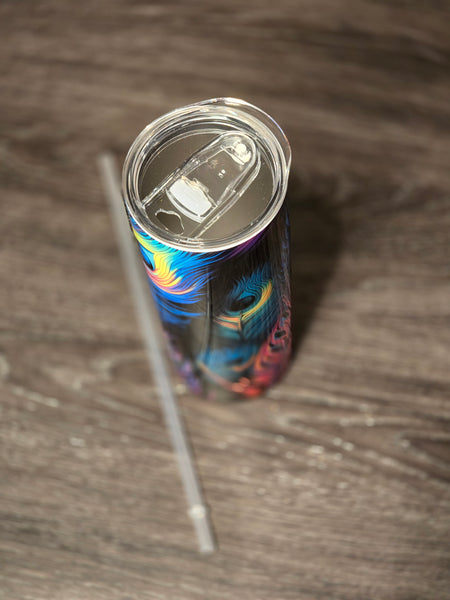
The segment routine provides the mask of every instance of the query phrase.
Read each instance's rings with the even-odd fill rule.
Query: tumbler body
[[[233,99],[214,99],[176,110],[150,124],[138,137],[131,148],[124,165],[124,198],[133,232],[137,240],[166,338],[170,355],[177,370],[192,390],[219,398],[232,396],[251,397],[258,395],[280,378],[288,362],[291,349],[291,331],[289,221],[284,199],[290,163],[290,149],[283,132],[270,117],[252,105]]]

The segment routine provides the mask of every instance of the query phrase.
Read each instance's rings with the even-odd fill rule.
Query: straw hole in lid
[[[161,209],[156,212],[156,216],[162,225],[167,229],[172,232],[176,234],[181,234],[184,230],[184,228],[180,216],[176,212],[172,211],[168,211]]]

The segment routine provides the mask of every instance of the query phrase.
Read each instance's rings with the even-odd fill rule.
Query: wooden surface
[[[0,185],[2,198],[0,272],[1,477],[0,482],[0,598],[7,600],[232,600],[450,599],[449,494],[450,345],[449,8],[448,2],[326,0],[238,2],[105,0],[93,2],[4,1],[0,3]],[[198,555],[175,463],[145,359],[95,162],[99,151],[112,149],[120,161],[137,133],[150,121],[173,107],[219,95],[241,97],[262,107],[279,121],[291,141],[294,157],[289,195],[292,214],[296,351],[290,370],[282,383],[261,399],[234,405],[211,405],[178,389],[220,548],[212,557]]]

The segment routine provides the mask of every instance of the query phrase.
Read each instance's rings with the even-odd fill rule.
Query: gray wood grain
[[[0,598],[7,600],[157,600],[251,599],[266,600],[450,599],[449,372],[450,328],[449,241],[449,7],[447,2],[291,1],[247,3],[106,1],[86,2],[4,2],[0,3],[0,187],[1,191],[0,316]],[[177,105],[221,95],[241,97],[262,107],[279,121],[291,141],[294,158],[289,196],[292,226],[295,355],[284,381],[259,400],[229,405],[209,404],[177,386],[221,550],[211,557],[198,555],[174,460],[146,363],[96,166],[97,153],[110,148],[121,160],[135,136],[148,122]]]

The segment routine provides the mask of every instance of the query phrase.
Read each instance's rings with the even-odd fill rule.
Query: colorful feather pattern
[[[154,298],[167,335],[173,359],[180,373],[194,391],[199,391],[203,379],[246,398],[257,395],[279,378],[286,365],[290,352],[290,302],[288,266],[289,260],[288,230],[285,218],[280,220],[247,242],[228,250],[216,252],[190,252],[170,247],[152,238],[135,221],[130,219],[142,255]]]

